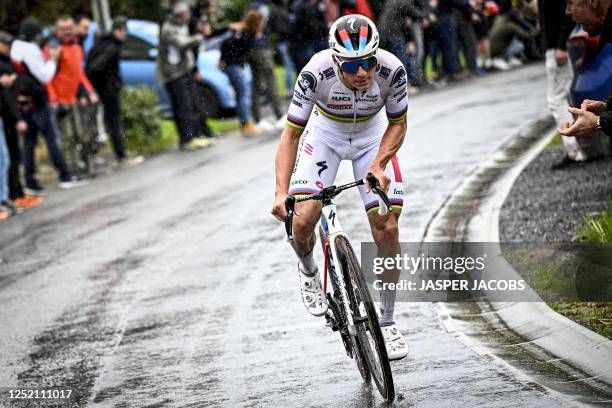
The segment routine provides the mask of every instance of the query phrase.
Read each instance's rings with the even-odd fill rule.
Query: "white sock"
[[[301,257],[303,256],[298,256],[299,261],[303,271],[306,275],[313,275],[317,270],[317,266],[313,256],[314,251],[311,251],[308,255]]]
[[[382,315],[380,319],[380,325],[385,326],[390,325],[394,323],[393,317],[394,313],[394,309],[396,294],[395,290],[384,289],[381,293],[381,301]]]

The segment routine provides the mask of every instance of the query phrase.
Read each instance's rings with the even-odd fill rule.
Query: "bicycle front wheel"
[[[357,343],[377,387],[383,398],[389,402],[394,401],[395,395],[392,374],[384,339],[379,323],[376,307],[357,258],[352,247],[346,237],[340,235],[334,239],[336,252],[345,282],[351,310],[357,331]]]

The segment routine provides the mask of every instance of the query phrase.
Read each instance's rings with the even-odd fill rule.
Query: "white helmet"
[[[362,15],[356,14],[352,14],[338,18],[332,25],[329,32],[329,46],[335,56],[349,58],[360,58],[375,53],[378,48],[379,42],[379,34],[377,29],[373,22],[368,18]]]

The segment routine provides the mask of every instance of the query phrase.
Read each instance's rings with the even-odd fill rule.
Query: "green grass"
[[[562,141],[561,136],[557,133],[549,143],[546,147],[546,149],[554,149],[554,148],[563,144]]]
[[[294,90],[288,90],[285,83],[284,74],[285,71],[283,66],[275,66],[274,71],[274,73],[280,96],[283,97],[290,95],[293,91]]]
[[[234,118],[232,119],[209,119],[208,124],[211,130],[215,133],[223,133],[239,129],[239,123],[238,119]],[[162,140],[167,141],[171,141],[172,144],[176,144],[178,140],[178,131],[173,120],[166,119],[161,121]]]
[[[553,310],[599,334],[609,339],[612,339],[612,302],[558,302],[548,304]]]
[[[607,244],[612,243],[612,197],[609,197],[609,209],[597,215],[585,215],[583,225],[579,232],[578,241],[587,245],[578,246],[572,252],[531,248],[527,250],[504,251],[504,256],[537,293],[544,298],[552,309],[570,319],[607,338],[612,340],[612,302],[592,302],[580,301],[580,294],[590,294],[593,299],[605,299],[609,291],[611,260]]]
[[[585,225],[580,229],[578,239],[581,242],[596,243],[612,243],[612,195],[609,199],[609,205],[607,210],[598,215],[589,215],[585,216],[584,221]]]

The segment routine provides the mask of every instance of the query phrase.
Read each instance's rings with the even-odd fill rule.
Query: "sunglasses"
[[[359,59],[351,60],[340,60],[336,59],[339,65],[340,70],[346,73],[351,74],[356,74],[360,67],[367,71],[371,70],[377,66],[377,59],[375,56],[371,56],[371,57]]]

